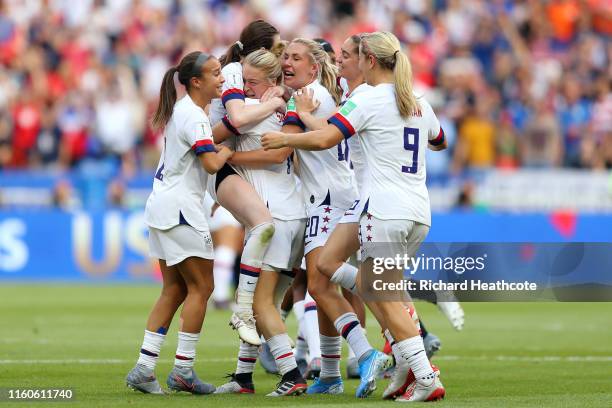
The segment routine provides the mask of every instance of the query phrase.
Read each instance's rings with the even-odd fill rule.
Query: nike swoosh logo
[[[313,241],[308,241],[304,243],[305,246],[311,243]]]
[[[247,282],[248,285],[252,285],[256,283],[253,282]]]

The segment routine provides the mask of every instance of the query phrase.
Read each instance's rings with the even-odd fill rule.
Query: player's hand
[[[275,97],[271,99],[276,103],[276,112],[278,112],[282,114],[285,114],[286,112],[286,103],[284,99],[280,97]]]
[[[267,89],[264,93],[260,99],[260,103],[264,103],[274,98],[274,97],[278,97],[282,99],[285,92],[284,88],[280,86],[275,86]]]
[[[217,149],[217,153],[219,154],[226,160],[230,159],[233,155],[234,151],[230,149],[227,146],[223,145],[218,145],[214,147]]]
[[[262,145],[265,150],[277,149],[282,148],[286,146],[286,134],[281,132],[269,132],[265,133],[261,140]]]
[[[314,99],[314,90],[310,89],[302,88],[295,92],[293,96],[295,101],[296,109],[297,113],[311,113],[316,110],[320,106],[320,102]]]

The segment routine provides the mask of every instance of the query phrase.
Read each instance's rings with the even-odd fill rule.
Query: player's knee
[[[263,246],[269,244],[275,232],[275,227],[274,222],[270,221],[265,223],[261,226],[262,228],[260,238],[260,242]]]
[[[184,285],[174,284],[175,285],[170,285],[162,287],[162,296],[163,296],[178,304],[182,303],[187,295],[187,289]]]
[[[329,289],[323,280],[319,279],[313,279],[308,281],[308,292],[317,303],[327,295],[329,295]]]
[[[319,258],[316,265],[319,272],[328,277],[328,278],[333,274],[334,270],[332,270],[334,262],[333,258],[324,251],[323,251],[319,257]]]
[[[207,281],[198,285],[197,290],[198,293],[202,298],[204,302],[207,302],[214,290],[214,281],[212,280],[207,280]]]

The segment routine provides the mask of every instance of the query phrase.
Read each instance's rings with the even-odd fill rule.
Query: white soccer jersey
[[[350,164],[353,170],[356,184],[359,195],[364,194],[367,189],[366,185],[367,177],[367,164],[362,150],[361,143],[358,137],[354,137],[344,140],[347,144],[349,153],[348,155]],[[341,101],[341,105],[342,107],[348,98],[357,94],[368,90],[372,88],[369,84],[363,83],[355,88],[352,93],[349,92],[346,80],[342,81],[340,83],[343,90]]]
[[[232,166],[244,179],[251,183],[269,209],[271,214],[275,218],[283,220],[293,220],[306,218],[304,202],[297,186],[297,181],[293,171],[293,167],[290,157],[285,163],[271,165],[263,169],[253,169],[235,165]],[[257,124],[245,126],[238,129],[234,128],[226,117],[222,118],[225,126],[236,135],[236,151],[247,151],[258,150],[262,148],[261,139],[266,132],[279,131],[282,127],[284,115],[276,112]],[[248,98],[244,101],[247,105],[258,104],[260,100]]]
[[[164,144],[153,184],[153,190],[147,201],[145,211],[145,221],[149,226],[162,230],[166,230],[180,224],[187,224],[202,232],[209,229],[205,218],[203,202],[208,175],[197,156],[203,153],[215,151],[210,123],[203,109],[196,105],[189,96],[186,95],[174,105],[173,113],[164,130]]]
[[[444,135],[439,123],[430,105],[422,98],[418,99],[421,110],[419,115],[404,119],[400,115],[395,102],[395,92],[393,84],[381,84],[368,91],[359,93],[349,98],[339,112],[329,119],[329,123],[338,127],[345,137],[349,138],[357,132],[367,161],[369,193],[361,198],[369,201],[366,210],[376,217],[382,219],[407,219],[430,225],[431,219],[429,199],[426,184],[425,155],[428,142],[437,145],[443,143]]]
[[[303,195],[308,207],[321,205],[323,203],[339,208],[345,209],[350,207],[357,196],[356,188],[354,184],[354,178],[345,153],[345,145],[343,141],[337,146],[321,151],[296,150],[299,161],[300,173]],[[319,107],[313,113],[314,117],[327,119],[331,117],[337,108],[331,94],[316,80],[305,88],[314,90],[314,98],[320,102]],[[299,117],[296,111],[293,98],[288,103],[284,124],[296,125],[305,131],[309,131]]]
[[[228,101],[234,99],[244,100],[245,98],[243,89],[244,85],[242,70],[242,66],[240,62],[235,62],[225,65],[220,72],[225,80],[222,87],[222,97],[211,100],[211,105],[209,110],[210,122],[213,126],[220,122],[227,112],[226,111],[225,106]]]

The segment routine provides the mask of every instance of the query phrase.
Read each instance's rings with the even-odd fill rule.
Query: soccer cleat
[[[314,379],[320,376],[321,368],[322,361],[320,357],[316,357],[318,358],[313,358],[308,365],[304,378],[309,379]]]
[[[412,371],[407,364],[400,366],[401,367],[396,366],[393,375],[389,384],[383,393],[383,399],[394,399],[404,394],[408,388],[416,379]],[[438,367],[432,364],[431,366],[437,378],[439,375],[439,371]]]
[[[158,381],[156,378],[153,370],[138,363],[128,374],[126,378],[126,385],[130,388],[144,393],[161,395],[165,394]]]
[[[228,382],[216,388],[214,392],[216,394],[254,394],[255,392],[254,384],[252,382],[246,383],[242,383],[237,380],[236,375],[233,373],[228,375],[225,377],[230,379]]]
[[[396,402],[425,402],[441,400],[445,397],[445,389],[438,377],[438,374],[434,378],[426,382],[422,380],[414,381],[411,384],[403,395],[395,399]]]
[[[342,379],[338,378],[331,382],[323,382],[321,378],[317,378],[307,389],[306,394],[325,394],[336,395],[344,393],[344,387]]]
[[[307,389],[307,385],[306,381],[302,377],[297,379],[282,379],[277,385],[277,389],[266,395],[266,396],[270,397],[291,396],[298,396],[304,393]]]
[[[306,377],[306,373],[308,368],[308,362],[304,359],[296,359],[297,366],[300,373],[303,377]]]
[[[354,357],[347,360],[346,372],[347,378],[351,379],[355,379],[360,378],[359,373],[359,366],[358,361],[356,357]]]
[[[376,380],[382,372],[391,366],[392,362],[391,357],[377,350],[371,350],[366,358],[359,364],[360,382],[355,395],[359,398],[367,398],[376,388]]]
[[[202,382],[197,376],[195,372],[192,368],[184,368],[175,366],[168,376],[167,381],[167,385],[170,390],[177,392],[183,391],[195,394],[211,394],[216,390],[214,385]]]
[[[424,346],[428,359],[430,359],[434,356],[437,351],[441,349],[441,342],[439,338],[435,335],[431,333],[427,333],[427,334],[423,339]]]
[[[267,343],[263,343],[259,351],[259,359],[260,364],[268,374],[278,374],[279,371],[274,358]]]
[[[464,325],[464,312],[459,302],[455,300],[456,301],[438,301],[437,305],[442,312],[447,318],[455,330],[461,331]]]
[[[237,330],[239,337],[244,341],[252,345],[259,346],[262,344],[261,340],[257,332],[256,327],[256,323],[251,311],[247,312],[236,312],[232,314],[229,324],[234,330]]]

